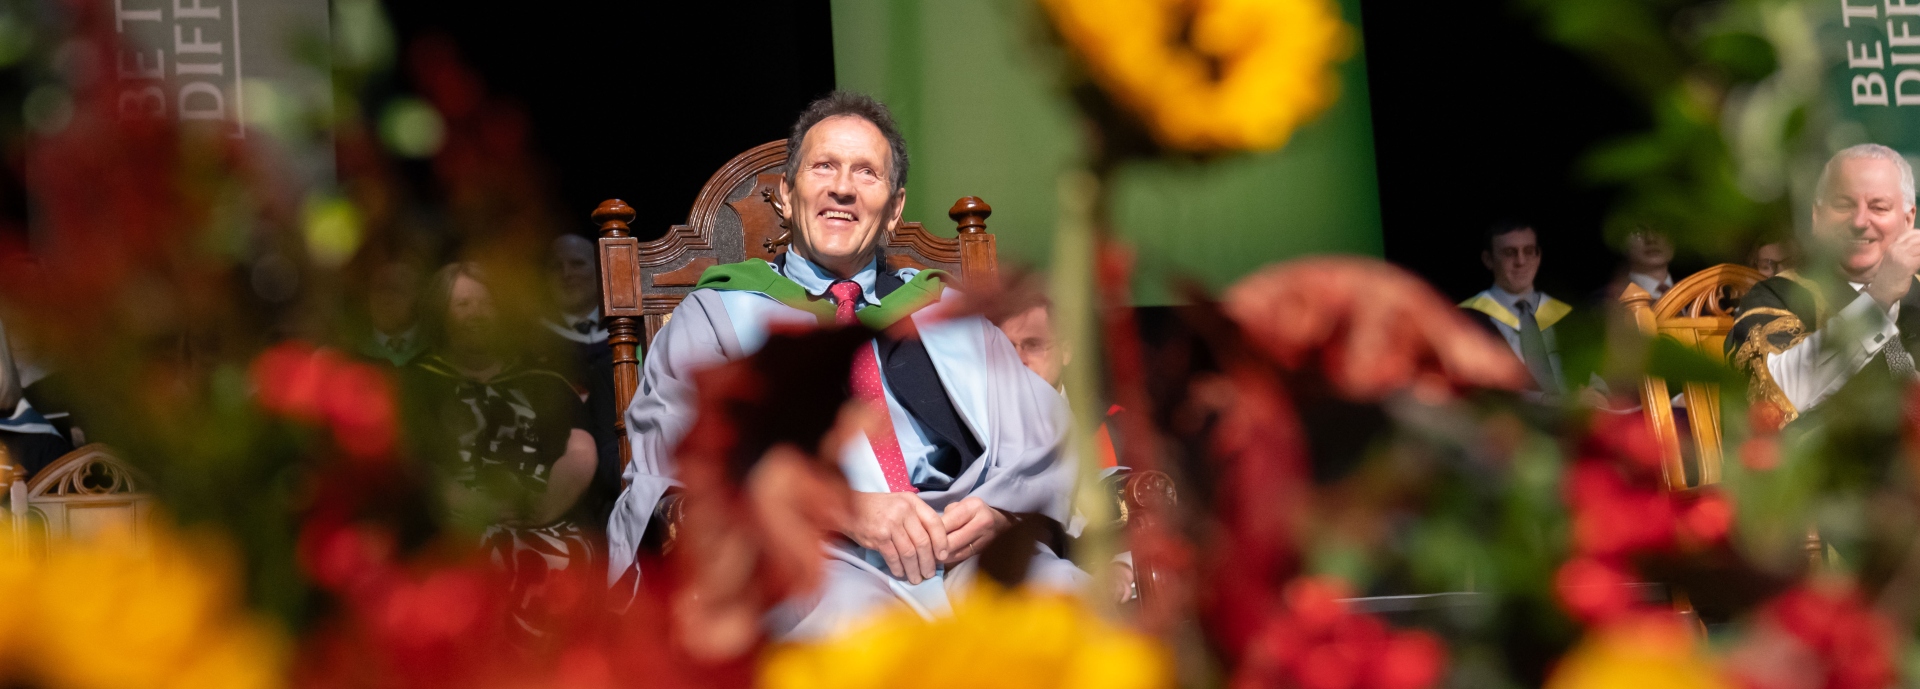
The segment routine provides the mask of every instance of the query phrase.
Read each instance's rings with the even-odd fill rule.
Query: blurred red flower
[[[1817,686],[1826,689],[1881,689],[1894,685],[1897,676],[1894,656],[1898,646],[1894,624],[1869,606],[1852,584],[1833,580],[1816,580],[1791,589],[1773,599],[1760,610],[1750,636],[1732,653],[1729,668],[1745,686],[1755,689],[1782,689],[1799,686]]]
[[[1563,606],[1579,621],[1589,624],[1599,623],[1618,618],[1635,607],[1632,590],[1628,586],[1631,582],[1629,575],[1620,568],[1594,558],[1581,557],[1563,564],[1555,575],[1554,589]]]
[[[1242,689],[1265,687],[1298,687],[1302,689],[1419,689],[1436,685],[1444,673],[1447,660],[1445,646],[1426,631],[1393,630],[1374,616],[1350,612],[1342,599],[1351,595],[1343,582],[1331,578],[1303,577],[1288,583],[1282,595],[1284,610],[1271,618],[1252,644],[1232,683]]]
[[[1452,390],[1468,388],[1522,389],[1528,380],[1526,371],[1506,345],[1479,328],[1417,276],[1379,260],[1346,257],[1330,257],[1285,262],[1263,270],[1236,283],[1222,298],[1224,310],[1240,325],[1253,345],[1288,369],[1310,369],[1321,372],[1340,394],[1350,399],[1372,401],[1411,387],[1417,393],[1445,394]]]
[[[354,361],[330,349],[316,348],[301,341],[288,341],[268,349],[257,357],[249,370],[261,406],[267,411],[306,423],[323,424],[329,428],[337,446],[352,460],[377,461],[391,457],[398,438],[397,406],[392,382],[384,371],[372,364]]]

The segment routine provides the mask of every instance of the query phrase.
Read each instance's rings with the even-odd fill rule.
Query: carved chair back
[[[95,443],[78,448],[54,461],[29,480],[12,482],[9,488],[9,512],[14,547],[19,554],[41,555],[65,539],[85,540],[110,530],[131,534],[137,544],[148,540],[155,498],[144,490],[146,478],[100,443]]]
[[[786,164],[785,139],[756,146],[728,161],[702,186],[685,225],[675,225],[660,239],[641,243],[630,231],[636,213],[619,198],[603,202],[591,216],[600,229],[599,251],[603,304],[613,361],[616,409],[625,410],[638,386],[640,346],[650,342],[708,267],[758,258],[771,261],[787,248],[788,237],[776,195]],[[881,241],[888,266],[943,269],[953,274],[962,286],[997,280],[997,254],[994,236],[986,231],[985,222],[993,210],[981,199],[970,196],[959,199],[948,213],[957,225],[957,237],[950,239],[930,234],[919,222],[903,222]],[[630,459],[622,413],[616,424],[623,468]]]
[[[1651,336],[1667,337],[1719,360],[1724,357],[1724,342],[1734,323],[1739,300],[1765,277],[1753,268],[1735,264],[1720,264],[1699,272],[1675,284],[1657,303],[1638,285],[1629,285],[1620,298],[1639,331]],[[1640,391],[1645,415],[1656,436],[1662,456],[1664,478],[1671,489],[1682,489],[1719,482],[1721,475],[1722,448],[1720,391],[1715,384],[1687,382],[1682,391],[1696,464],[1695,482],[1689,486],[1671,392],[1664,379],[1649,376],[1642,380]]]

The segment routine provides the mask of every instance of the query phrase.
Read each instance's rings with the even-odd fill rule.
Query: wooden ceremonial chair
[[[1629,285],[1620,298],[1639,331],[1650,336],[1669,337],[1717,360],[1724,359],[1724,341],[1733,327],[1740,298],[1765,277],[1753,268],[1735,264],[1720,264],[1701,271],[1675,284],[1656,304],[1640,286]],[[1722,448],[1720,391],[1717,385],[1689,381],[1680,393],[1685,403],[1695,461],[1695,480],[1689,484],[1670,391],[1664,379],[1650,376],[1643,378],[1640,389],[1644,412],[1659,445],[1665,481],[1670,489],[1680,490],[1719,482],[1721,476]]]
[[[786,167],[786,139],[758,145],[734,157],[711,176],[697,195],[686,224],[672,226],[661,238],[643,242],[632,235],[633,209],[621,199],[610,199],[597,206],[591,217],[600,230],[599,251],[603,314],[612,352],[616,417],[622,472],[632,456],[625,425],[625,412],[638,388],[641,350],[653,339],[708,267],[755,258],[772,261],[790,242],[776,193]],[[992,208],[979,197],[967,196],[956,201],[947,214],[956,224],[955,239],[930,234],[920,222],[902,222],[881,241],[888,266],[944,269],[956,277],[960,288],[991,285],[998,280],[996,238],[985,230]],[[1124,515],[1147,515],[1166,508],[1176,499],[1172,483],[1165,473],[1151,471],[1123,473],[1112,486],[1123,525],[1143,522]],[[1154,570],[1135,568],[1144,595],[1167,576]],[[677,529],[668,523],[669,535]]]
[[[771,261],[790,243],[775,195],[787,163],[785,139],[764,143],[736,156],[713,174],[697,195],[686,224],[672,226],[663,238],[641,243],[628,227],[637,214],[621,199],[604,200],[591,216],[600,229],[599,250],[603,315],[608,331],[615,385],[616,431],[621,440],[621,467],[631,461],[623,414],[638,387],[641,348],[652,340],[708,267],[756,258]],[[928,233],[919,222],[903,222],[881,242],[888,266],[942,269],[954,274],[961,286],[997,281],[997,255],[995,239],[984,226],[993,209],[976,196],[960,198],[948,212],[957,225],[957,237],[951,240]]]
[[[148,483],[142,474],[113,454],[107,446],[93,442],[58,458],[29,480],[10,480],[8,514],[15,553],[41,555],[65,540],[86,540],[111,530],[130,534],[136,544],[148,542],[156,498],[142,489]],[[7,478],[19,476],[15,467],[8,466]]]

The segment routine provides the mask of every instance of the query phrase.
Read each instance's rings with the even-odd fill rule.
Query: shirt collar
[[[1497,301],[1511,309],[1519,302],[1525,301],[1537,311],[1542,295],[1538,290],[1531,290],[1521,295],[1512,294],[1496,285],[1488,289],[1488,293]]]
[[[596,328],[600,328],[600,311],[599,307],[595,307],[585,312],[575,313],[567,313],[563,312],[560,314],[562,323],[569,326],[584,320],[592,322]]]
[[[1670,273],[1658,276],[1635,272],[1629,272],[1628,277],[1629,281],[1639,286],[1650,293],[1663,291],[1671,288],[1672,284]]]
[[[376,327],[374,334],[381,345],[389,348],[398,349],[395,345],[397,341],[403,341],[411,344],[414,340],[414,335],[418,328],[417,324],[395,334],[389,334],[379,331]]]
[[[796,251],[786,251],[782,274],[800,286],[811,295],[818,296],[825,294],[829,286],[838,281],[837,277],[805,258]],[[868,304],[879,304],[879,298],[876,292],[876,283],[877,277],[876,262],[868,265],[851,279],[861,287],[863,297]]]

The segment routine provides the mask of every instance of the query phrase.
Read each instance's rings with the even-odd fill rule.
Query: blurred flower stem
[[[1094,591],[1112,590],[1107,579],[1112,576],[1108,564],[1116,554],[1111,500],[1102,494],[1098,464],[1091,450],[1093,436],[1103,417],[1100,401],[1102,361],[1096,342],[1098,329],[1093,270],[1096,247],[1095,224],[1101,197],[1102,180],[1091,172],[1077,170],[1063,174],[1058,185],[1060,215],[1057,226],[1050,288],[1059,329],[1069,348],[1073,364],[1065,369],[1065,385],[1073,401],[1069,448],[1073,449],[1078,475],[1075,504],[1088,523],[1073,553],[1077,566],[1094,576]],[[1095,595],[1091,598],[1110,608],[1108,597]]]

